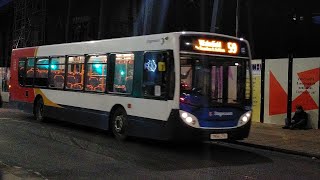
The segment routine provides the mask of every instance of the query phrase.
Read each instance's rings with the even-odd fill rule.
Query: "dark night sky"
[[[249,40],[251,44],[255,58],[280,58],[287,57],[289,52],[293,52],[296,57],[301,57],[320,56],[317,45],[320,40],[320,25],[313,24],[312,17],[318,13],[320,16],[320,0],[308,0],[304,1],[298,0],[240,0],[240,36]],[[153,9],[152,21],[149,34],[152,33],[187,30],[192,31],[210,31],[212,8],[213,2],[209,0],[168,0],[168,13],[164,14],[159,4],[165,4],[164,1],[153,1],[156,3]],[[105,1],[104,8],[104,18],[102,38],[111,38],[132,35],[132,28],[127,31],[119,30],[125,26],[130,26],[134,21],[130,7],[133,5],[128,1]],[[67,0],[47,0],[46,35],[46,43],[49,44],[65,42],[65,30],[67,11]],[[89,35],[83,40],[94,39],[98,39],[99,12],[100,0],[82,1],[78,1],[72,0],[71,18],[88,16],[90,19]],[[224,34],[235,35],[235,18],[236,0],[220,0],[223,4],[220,9],[219,17],[218,32]],[[5,32],[8,28],[12,27],[12,6],[9,4],[0,8],[0,20],[2,24],[0,28],[0,32]],[[6,45],[2,42],[0,46],[0,54]],[[141,7],[139,3],[144,0],[137,0],[137,10]],[[70,31],[69,35],[72,39],[74,34]],[[0,6],[5,0],[0,0]],[[292,19],[296,17],[296,22]],[[164,26],[159,26],[161,22]],[[69,28],[73,30],[73,25]],[[164,17],[164,21],[160,21]]]
[[[258,57],[274,58],[281,57],[287,57],[287,52],[293,52],[294,56],[297,57],[320,56],[320,52],[318,51],[316,46],[320,39],[320,26],[312,23],[312,17],[316,13],[320,13],[320,0],[314,0],[303,1],[299,0],[271,0],[265,1],[259,0],[255,0],[250,8],[253,20],[252,24],[253,28],[254,39],[253,43],[255,48],[255,52]],[[298,18],[295,22],[293,18],[295,16]]]

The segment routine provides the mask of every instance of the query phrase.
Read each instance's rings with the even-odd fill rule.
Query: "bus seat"
[[[95,88],[91,85],[87,85],[86,88],[87,91],[93,91],[94,89]]]
[[[106,84],[105,80],[107,79],[104,77],[102,77],[100,78],[99,79],[100,84]]]
[[[36,69],[35,75],[36,77],[40,77],[40,70]]]
[[[67,80],[68,83],[75,84],[76,82],[76,78],[74,76],[68,75]]]
[[[78,90],[82,90],[83,89],[83,85],[81,83],[77,83],[73,85],[72,89]]]
[[[90,77],[88,83],[88,84],[93,86],[94,87],[98,86],[100,84],[98,78],[94,77]]]
[[[104,92],[105,90],[105,85],[101,84],[98,85],[98,86],[94,88],[95,91]]]
[[[27,77],[33,77],[34,73],[33,67],[32,69],[28,70],[27,73]]]
[[[66,87],[69,89],[72,89],[73,88],[73,84],[69,83],[68,82]]]
[[[61,75],[55,75],[54,78],[54,87],[61,88],[63,88],[64,82],[64,77]]]
[[[82,78],[82,74],[78,73],[75,73],[74,76],[76,80],[76,83],[81,83]]]

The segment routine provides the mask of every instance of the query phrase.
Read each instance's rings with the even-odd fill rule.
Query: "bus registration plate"
[[[228,134],[226,133],[222,133],[224,134],[210,134],[210,139],[227,139],[228,138]]]

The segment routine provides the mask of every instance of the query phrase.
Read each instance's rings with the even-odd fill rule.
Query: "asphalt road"
[[[141,139],[132,139],[126,142],[119,142],[106,132],[62,122],[57,121],[41,122],[34,121],[31,115],[8,109],[0,109],[0,176],[2,171],[10,172],[19,177],[27,179],[36,177],[40,179],[152,179],[320,179],[320,161],[309,158],[268,151],[236,145],[223,143],[199,144],[177,144]]]

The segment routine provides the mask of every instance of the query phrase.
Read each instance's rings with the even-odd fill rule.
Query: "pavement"
[[[252,122],[250,134],[248,138],[244,140],[235,142],[233,143],[247,146],[269,150],[275,151],[297,155],[315,158],[320,159],[320,137],[320,129],[295,130],[286,129],[282,129],[282,125],[271,124],[267,124],[258,122]],[[11,108],[8,103],[4,103],[4,108],[8,108],[11,109],[11,112],[15,112],[17,113],[22,111]],[[14,117],[15,113],[11,113],[11,117]],[[1,117],[1,110],[0,112],[0,119]]]
[[[320,166],[320,139],[316,137],[320,134],[320,130],[287,130],[278,125],[253,123],[250,136],[246,140],[234,142],[238,144],[220,142],[211,146],[205,145],[201,148],[191,147],[180,147],[164,143],[144,141],[131,141],[124,143],[120,143],[113,138],[106,136],[101,132],[58,122],[39,123],[32,120],[32,116],[17,110],[0,108],[0,152],[2,163],[0,160],[0,180],[33,179],[65,179],[78,177],[88,179],[94,174],[102,179],[102,177],[117,176],[122,173],[127,178],[134,176],[147,178],[145,177],[180,177],[180,179],[209,179],[213,177],[230,177],[228,179],[260,179],[271,179],[283,177],[287,179],[315,179],[320,175],[318,170]],[[289,154],[301,155],[295,157]],[[315,157],[314,160],[308,157]],[[261,149],[273,150],[266,151]]]
[[[253,122],[252,125],[250,135],[247,139],[240,141],[235,142],[235,143],[248,146],[287,153],[292,154],[305,156],[320,159],[320,130],[318,129],[298,130],[282,129],[282,125],[268,124]]]
[[[17,166],[10,166],[0,161],[0,179],[3,180],[21,180],[25,179],[34,180],[41,180],[46,179],[38,172],[34,172],[31,170],[26,170],[21,167]]]

